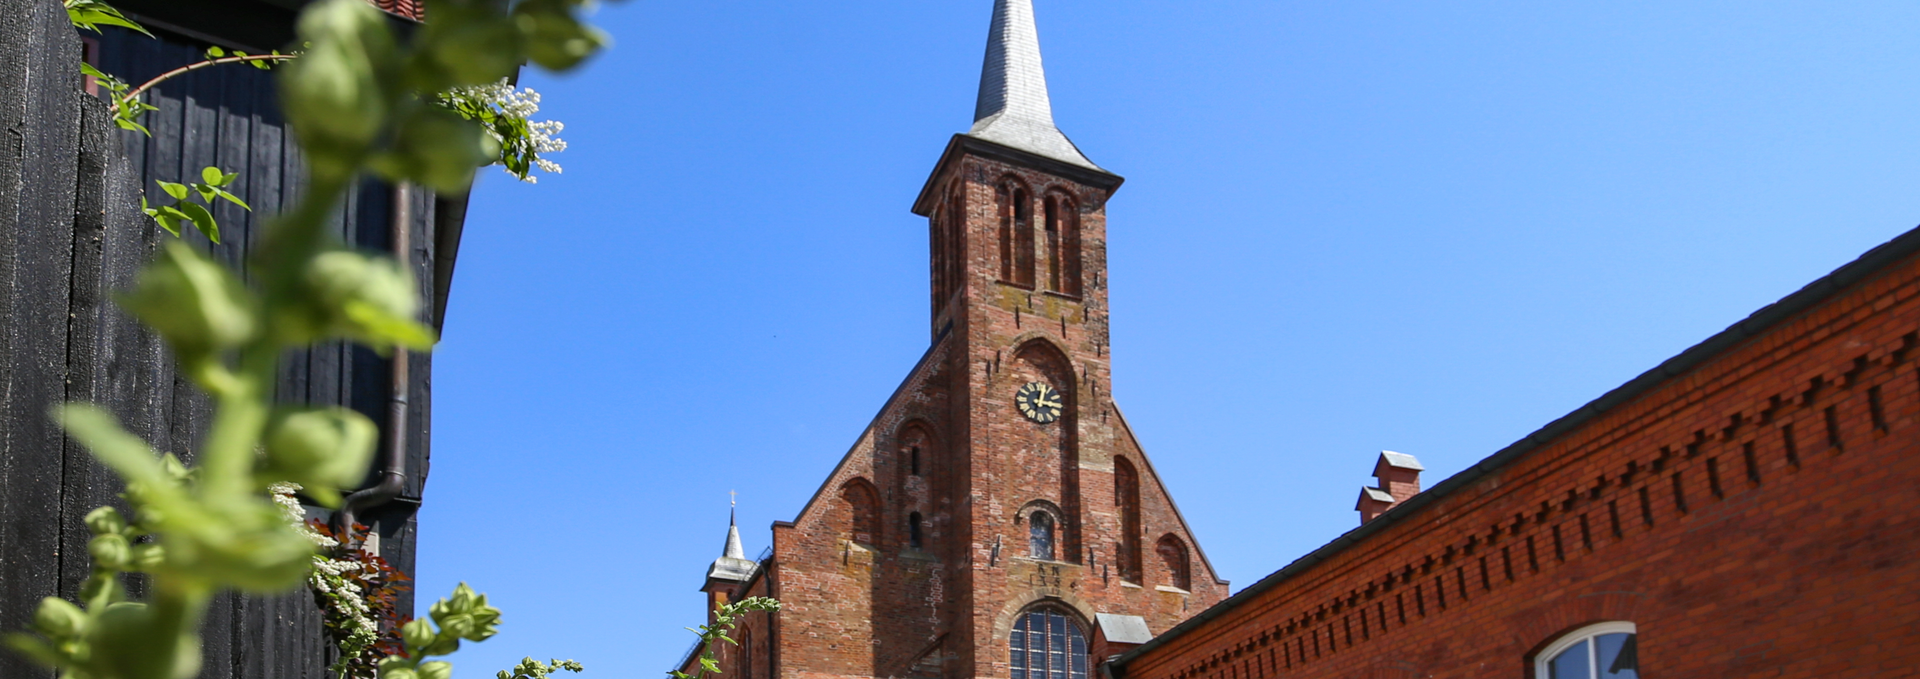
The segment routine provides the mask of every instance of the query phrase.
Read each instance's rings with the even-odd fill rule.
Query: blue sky
[[[1129,179],[1109,206],[1114,393],[1218,572],[1242,587],[1357,525],[1353,502],[1382,448],[1418,455],[1434,484],[1920,222],[1919,4],[1892,2],[1489,3],[1035,0],[1058,123],[1091,159]],[[435,373],[433,468],[420,524],[422,602],[468,580],[507,611],[501,635],[456,657],[461,676],[484,677],[525,655],[581,659],[592,676],[656,676],[679,658],[702,616],[701,574],[722,546],[729,490],[736,490],[749,555],[768,545],[768,523],[792,518],[926,347],[926,227],[907,210],[950,135],[970,125],[991,0],[741,2],[618,4],[597,17],[619,43],[579,75],[526,77],[573,147],[554,157],[567,171],[525,187],[490,169],[476,190]]]

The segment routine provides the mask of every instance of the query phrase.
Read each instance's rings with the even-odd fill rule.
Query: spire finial
[[[728,494],[730,495],[730,507],[737,507],[737,491],[730,490]]]
[[[1098,170],[1055,126],[1042,62],[1031,0],[996,0],[975,114],[976,119],[969,135],[1047,157]]]

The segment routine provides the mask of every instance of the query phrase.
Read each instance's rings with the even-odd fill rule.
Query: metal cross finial
[[[737,491],[733,491],[729,490],[730,500],[730,507],[737,507]]]

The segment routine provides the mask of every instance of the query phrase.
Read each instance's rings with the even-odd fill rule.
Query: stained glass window
[[[1049,607],[1032,610],[1024,614],[1018,619],[1010,636],[1011,662],[1011,679],[1087,679],[1088,661],[1086,640],[1077,623],[1057,609]]]

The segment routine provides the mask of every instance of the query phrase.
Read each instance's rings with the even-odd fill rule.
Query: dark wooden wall
[[[0,631],[24,629],[40,597],[73,596],[88,570],[82,516],[96,506],[118,502],[119,481],[47,420],[48,408],[65,400],[101,403],[157,448],[191,458],[212,414],[208,400],[177,375],[166,347],[109,302],[169,236],[139,212],[139,197],[158,180],[192,180],[209,164],[242,175],[232,190],[255,207],[252,213],[224,203],[215,209],[224,233],[220,246],[190,232],[185,240],[245,270],[247,253],[269,216],[294,200],[301,185],[299,154],[277,113],[270,73],[239,65],[205,69],[162,85],[149,100],[160,108],[145,117],[152,138],[114,128],[101,102],[83,93],[77,67],[84,48],[54,0],[0,0],[0,202]],[[281,597],[229,596],[217,601],[207,620],[205,678],[322,678],[328,651],[310,595],[298,591]],[[387,427],[391,364],[362,347],[335,343],[292,352],[285,359],[278,393],[281,401],[352,406]],[[414,516],[427,474],[431,357],[417,354],[411,362],[408,481],[401,500],[363,515],[382,535],[382,554],[410,573],[414,562]],[[159,30],[160,40],[114,29],[96,39],[96,65],[133,83],[198,59],[208,43]],[[333,221],[334,234],[351,247],[390,251],[392,191],[369,180],[349,195]],[[447,203],[418,190],[413,193],[412,260],[423,299],[431,299],[436,261],[435,209]],[[52,677],[11,654],[0,654],[0,677]]]

